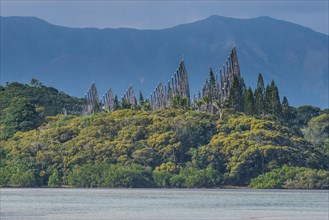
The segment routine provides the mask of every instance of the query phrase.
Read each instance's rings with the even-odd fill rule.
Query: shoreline
[[[70,186],[62,185],[64,186],[56,187],[41,186],[33,187],[28,187],[0,186],[0,190],[3,189],[116,189],[120,190],[127,189],[157,189],[164,190],[162,189],[175,190],[212,190],[216,189],[223,190],[307,190],[313,190],[328,191],[329,189],[307,189],[293,188],[289,189],[285,188],[253,188],[245,186],[224,185],[219,187],[209,188],[168,188],[162,187],[164,188],[150,187],[141,187],[137,188],[121,187],[88,187],[78,187]]]

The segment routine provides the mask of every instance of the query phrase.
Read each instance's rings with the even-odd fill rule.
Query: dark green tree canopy
[[[216,82],[212,68],[210,68],[209,73],[209,81],[210,89],[210,93],[209,95],[211,100],[215,100],[216,96]]]
[[[277,86],[276,87],[275,83],[273,79],[270,85],[267,85],[265,92],[265,101],[264,99],[265,109],[266,113],[278,116],[282,116],[282,112],[281,103]]]
[[[40,124],[41,120],[40,116],[36,110],[35,106],[31,104],[30,103],[27,99],[21,98],[14,98],[10,103],[10,105],[4,110],[5,116],[4,124],[5,126],[5,134],[4,134],[7,138],[11,136],[16,132],[19,131],[27,131],[33,129],[35,129]]]
[[[245,91],[244,100],[244,112],[248,115],[254,115],[255,113],[255,104],[254,95],[250,86],[249,86],[246,92]]]
[[[233,108],[238,111],[243,111],[243,107],[242,86],[240,81],[236,75],[234,75],[233,83],[231,89],[230,88],[229,101],[229,105],[232,109]]]
[[[259,73],[257,83],[257,89],[260,89],[261,93],[264,93],[265,90],[264,81],[261,73]]]
[[[144,103],[144,98],[140,89],[139,94],[139,104],[143,105]]]
[[[254,95],[255,99],[255,114],[258,115],[265,115],[264,98],[265,93],[264,95],[265,90],[263,78],[261,74],[262,73],[259,73],[257,83],[257,89],[256,87]]]

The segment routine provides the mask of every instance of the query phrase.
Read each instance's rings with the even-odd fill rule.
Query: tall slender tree
[[[263,115],[265,113],[264,110],[264,94],[265,90],[263,78],[261,73],[259,73],[257,83],[257,89],[256,87],[254,95],[255,99],[255,114],[258,115]]]
[[[267,85],[265,92],[265,107],[266,113],[275,115],[280,116],[282,115],[282,109],[279,94],[277,86],[276,87],[275,83],[273,79],[270,85]]]
[[[272,92],[272,88],[269,83],[268,85],[267,83],[264,95],[264,112],[267,114],[271,114],[271,108]]]
[[[121,108],[117,95],[115,95],[114,102],[114,110],[117,110]]]
[[[208,95],[209,102],[209,106],[207,110],[209,113],[213,113],[213,105],[212,105],[213,103],[216,99],[216,82],[212,68],[210,68],[209,73],[209,90],[207,95]]]
[[[243,111],[243,105],[242,88],[241,83],[237,76],[235,74],[234,76],[233,83],[231,89],[230,87],[229,102],[229,107],[233,108],[238,111]]]
[[[287,100],[286,96],[284,96],[282,102],[282,111],[284,116],[284,113],[288,111],[289,105],[288,98]]]
[[[282,116],[286,121],[290,123],[296,118],[296,114],[294,112],[294,108],[289,105],[288,99],[284,95],[282,102]]]
[[[144,104],[144,98],[142,94],[141,89],[139,92],[139,104],[142,105]]]
[[[138,104],[137,99],[138,98],[134,97],[134,103],[135,104],[131,105],[131,108],[135,110],[138,109]]]
[[[257,83],[257,88],[260,88],[262,92],[263,94],[265,90],[264,81],[261,73],[259,73]]]
[[[254,107],[254,95],[250,86],[249,86],[246,92],[245,91],[244,100],[244,112],[248,115],[254,115],[255,112]]]
[[[216,96],[216,82],[212,68],[210,68],[209,75],[209,84],[210,88],[209,89],[209,93],[211,101],[215,100]]]

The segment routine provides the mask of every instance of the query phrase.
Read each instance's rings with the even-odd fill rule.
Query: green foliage
[[[7,141],[1,142],[6,160],[13,161],[18,159],[29,158],[34,167],[37,167],[37,176],[42,180],[36,184],[47,184],[56,186],[61,182],[56,180],[62,178],[65,184],[93,187],[100,184],[87,179],[87,185],[81,181],[77,183],[67,181],[68,175],[82,175],[83,172],[87,175],[97,175],[94,171],[87,172],[81,171],[80,166],[84,164],[100,164],[104,162],[111,164],[118,164],[118,167],[133,163],[154,169],[162,163],[171,162],[184,164],[190,160],[189,150],[207,144],[216,130],[214,116],[204,113],[170,109],[165,109],[149,113],[143,111],[127,110],[120,110],[109,113],[105,112],[90,116],[69,116],[59,115],[46,118],[44,124],[36,130],[17,133]],[[75,169],[74,173],[70,174]]]
[[[152,186],[151,175],[151,170],[148,168],[140,165],[134,164],[130,164],[125,166],[102,163],[100,164],[87,164],[80,166],[75,166],[72,171],[68,174],[67,179],[68,184],[72,186],[81,187],[132,187],[134,188],[139,187],[148,187]]]
[[[180,167],[176,166],[172,169],[163,169],[162,166],[156,168],[153,172],[153,177],[155,184],[159,187],[175,187],[182,188],[180,187],[188,188],[213,187],[218,186],[221,182],[222,178],[219,172],[214,169],[210,167],[203,169],[199,169],[193,166],[192,164],[188,163],[186,167]]]
[[[0,186],[4,186],[25,187],[32,187],[36,185],[37,184],[37,180],[34,173],[32,169],[29,168],[24,164],[20,162],[14,162],[9,161],[5,166],[0,167]]]
[[[213,105],[214,108],[215,106],[215,112],[217,112],[219,116],[219,119],[223,119],[224,106],[228,105],[227,104],[226,100],[220,99],[219,100],[215,100],[212,105]]]
[[[212,100],[209,95],[204,95],[206,96],[203,96],[200,104],[203,105],[201,104],[205,104],[206,112],[211,112],[212,108]]]
[[[175,174],[178,174],[181,168],[182,167],[171,162],[166,162],[168,163],[164,163],[154,169],[152,176],[153,176],[153,180],[156,186],[159,187],[168,187],[172,186],[171,180]]]
[[[303,133],[307,141],[308,140],[309,141],[322,152],[326,155],[329,156],[329,114],[322,114],[322,115],[312,118],[305,129],[303,129]]]
[[[210,167],[208,167],[205,169],[198,169],[190,164],[189,163],[186,167],[182,168],[179,174],[173,176],[171,180],[171,182],[172,186],[177,187],[183,187],[192,188],[199,187],[197,188],[204,187],[212,187],[219,186],[219,185],[221,181],[221,176],[218,171],[217,171]]]
[[[42,86],[42,84],[38,79],[34,78],[32,78],[30,82],[30,84],[31,86],[40,87]]]
[[[50,187],[57,187],[61,186],[62,181],[61,178],[61,177],[58,170],[56,169],[55,169],[50,177],[49,176],[48,185]]]
[[[244,110],[245,114],[249,115],[253,115],[255,112],[255,104],[253,92],[252,93],[251,87],[248,87],[248,88],[244,96],[243,107],[244,105]]]
[[[265,111],[266,113],[278,116],[281,116],[282,114],[282,109],[279,94],[277,86],[275,84],[274,80],[272,80],[271,84],[266,86],[264,103]]]
[[[2,113],[1,111],[9,106],[11,101],[16,97],[27,100],[32,105],[36,106],[37,110],[38,110],[40,115],[44,117],[63,113],[64,108],[68,114],[80,115],[84,103],[83,99],[74,98],[62,92],[60,92],[55,88],[43,86],[41,82],[36,79],[31,79],[31,86],[23,84],[16,82],[10,83],[3,87],[0,91],[0,104],[2,107],[0,110],[1,115]]]
[[[242,88],[242,84],[236,75],[234,75],[233,83],[231,88],[230,89],[230,94],[228,99],[229,105],[229,107],[233,108],[237,111],[243,111],[243,103]]]
[[[255,96],[255,114],[258,115],[263,115],[265,113],[264,98],[264,94],[265,90],[263,78],[261,73],[259,73],[257,83],[257,88],[256,88],[254,96]]]
[[[297,112],[295,108],[289,105],[288,99],[284,96],[282,102],[282,117],[287,123],[291,124],[295,124],[297,115]]]
[[[141,91],[139,91],[139,104],[142,105],[144,104],[144,98]]]
[[[36,110],[35,106],[31,105],[28,100],[21,98],[16,98],[11,101],[9,106],[4,110],[4,118],[3,123],[5,127],[3,133],[4,137],[3,138],[5,139],[10,137],[15,133],[18,131],[27,131],[33,129],[34,129],[40,124],[41,120],[39,115],[37,111]]]
[[[121,108],[117,95],[115,95],[114,100],[114,110],[119,110]]]
[[[309,121],[314,117],[316,117],[320,115],[321,114],[321,110],[320,108],[308,105],[304,105],[297,108],[297,110],[296,121],[299,126],[306,126]]]
[[[146,111],[150,111],[151,109],[151,105],[149,101],[147,99],[142,106],[142,110]]]
[[[189,108],[189,106],[188,99],[182,96],[176,95],[172,98],[170,105],[170,107],[177,109],[183,109],[188,110]]]
[[[308,166],[317,168],[321,168],[320,164],[325,165],[325,156],[312,147],[303,139],[294,135],[289,129],[272,120],[258,119],[251,117],[243,117],[230,117],[227,122],[221,121],[218,122],[219,133],[214,136],[207,147],[200,148],[200,152],[194,157],[196,161],[208,161],[219,170],[218,164],[223,163],[217,159],[226,161],[227,178],[225,181],[230,184],[247,184],[250,179],[264,172],[266,172],[286,164],[293,166]],[[201,157],[199,155],[206,155]]]
[[[55,187],[63,185],[82,187],[215,187],[223,184],[247,185],[253,178],[263,173],[271,171],[284,165],[306,167],[317,169],[328,169],[327,163],[328,156],[324,147],[328,142],[325,133],[327,129],[327,115],[322,115],[311,120],[305,130],[305,139],[275,116],[262,116],[252,117],[224,107],[222,103],[213,102],[215,111],[219,111],[219,115],[187,110],[186,102],[177,98],[177,108],[173,108],[151,111],[147,111],[147,99],[140,110],[123,109],[110,112],[102,112],[89,116],[59,115],[45,117],[41,125],[24,131],[18,131],[11,137],[0,142],[0,157],[1,185],[8,186],[44,186]],[[39,113],[32,104],[27,100],[28,107],[34,107],[33,113]],[[19,109],[15,103],[12,110],[7,113],[12,113]],[[1,132],[6,128],[6,124],[0,124]],[[324,136],[319,143],[315,137],[320,137]],[[306,135],[308,129],[311,136]],[[12,106],[8,105],[6,112]],[[251,91],[250,87],[245,94]]]
[[[121,108],[124,109],[131,109],[132,106],[131,105],[127,100],[126,98],[122,98],[121,101]]]
[[[217,97],[216,92],[216,82],[212,68],[210,68],[209,75],[209,87],[210,85],[209,93],[209,97],[211,102],[213,102],[216,98]]]
[[[275,188],[298,189],[329,189],[329,173],[328,171],[312,169],[308,168],[300,167],[290,167],[285,165],[281,168],[275,169],[270,172],[261,175],[251,180],[250,186],[254,188],[268,188],[272,189]]]

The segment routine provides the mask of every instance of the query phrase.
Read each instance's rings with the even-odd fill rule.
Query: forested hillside
[[[178,105],[154,111],[139,106],[134,109],[119,109],[113,112],[102,111],[92,116],[78,116],[72,115],[81,108],[80,100],[72,98],[55,90],[39,85],[26,86],[15,82],[1,88],[2,118],[1,129],[6,130],[8,126],[13,124],[12,114],[20,113],[11,106],[23,101],[13,97],[22,97],[29,100],[23,105],[18,105],[31,116],[30,122],[35,120],[33,115],[44,115],[39,122],[24,129],[17,129],[10,135],[1,139],[0,146],[0,186],[45,186],[106,187],[219,187],[225,185],[251,186],[258,188],[329,188],[328,160],[329,156],[329,114],[315,107],[305,106],[297,108],[289,107],[295,117],[268,113],[259,115],[254,112],[240,112],[233,108],[225,107],[213,114],[201,112],[196,109],[182,108]],[[64,106],[71,115],[58,114]],[[58,98],[56,105],[51,106],[54,99],[50,99],[55,93]],[[30,120],[19,122],[25,126]],[[46,109],[58,109],[52,112]]]
[[[9,83],[5,86],[0,86],[0,116],[1,124],[0,128],[1,132],[1,139],[5,139],[11,137],[16,131],[25,131],[36,128],[41,124],[45,117],[60,114],[81,115],[83,100],[70,96],[51,87],[46,87],[36,79],[32,79],[29,85],[16,82]]]

